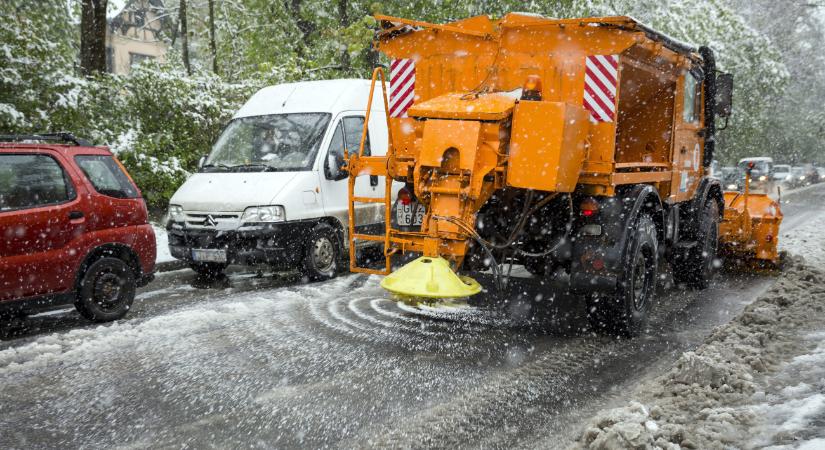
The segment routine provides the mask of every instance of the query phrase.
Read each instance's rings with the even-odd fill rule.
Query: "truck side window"
[[[699,109],[698,105],[699,99],[699,81],[689,72],[684,75],[684,93],[683,116],[683,121],[686,123],[691,123],[698,122],[699,116]]]
[[[346,117],[343,119],[347,149],[351,152],[358,152],[363,131],[364,125],[364,116],[353,116],[351,117]],[[368,134],[365,142],[363,156],[371,156],[369,137]]]

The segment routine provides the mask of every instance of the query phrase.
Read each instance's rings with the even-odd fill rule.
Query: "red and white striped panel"
[[[618,78],[618,55],[595,55],[586,57],[586,64],[583,106],[590,112],[592,122],[614,122],[616,115],[616,98]]]
[[[411,59],[395,59],[391,61],[390,70],[389,105],[390,113],[390,117],[407,117],[406,112],[414,102],[415,82],[415,62]]]

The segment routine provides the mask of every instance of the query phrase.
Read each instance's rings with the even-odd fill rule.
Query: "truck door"
[[[671,194],[675,202],[685,201],[693,197],[693,193],[698,185],[702,174],[702,166],[704,147],[704,139],[700,136],[702,127],[702,92],[700,78],[688,70],[681,78],[678,84],[674,117],[673,173]]]
[[[18,154],[0,154],[0,249],[0,301],[9,299],[64,292],[73,287],[74,282],[73,273],[79,257],[77,249],[72,247],[72,242],[83,234],[86,220],[79,205],[82,201],[70,179],[56,159],[46,154],[22,153]]]
[[[347,173],[336,166],[335,161],[343,161],[344,148],[349,152],[358,152],[365,118],[363,113],[343,114],[336,125],[322,165],[321,186],[321,194],[326,215],[336,217],[344,224],[348,224],[348,186]],[[384,203],[356,203],[355,226],[360,229],[374,225],[382,224]],[[355,195],[366,197],[384,197],[384,185],[375,177],[364,176],[356,178]],[[364,150],[365,157],[371,155],[371,144],[370,135],[374,134],[371,126]]]

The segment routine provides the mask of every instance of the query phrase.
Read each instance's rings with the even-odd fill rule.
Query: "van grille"
[[[209,213],[185,212],[185,216],[184,220],[187,228],[198,229],[234,229],[238,227],[241,213]]]

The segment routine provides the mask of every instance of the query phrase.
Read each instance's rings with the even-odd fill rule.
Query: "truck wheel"
[[[588,300],[588,319],[594,329],[624,336],[636,336],[643,330],[655,291],[658,268],[657,235],[655,225],[651,217],[647,214],[640,216],[636,224],[635,231],[628,243],[629,247],[624,262],[624,270],[619,279],[616,294],[592,297]]]
[[[715,271],[714,265],[717,256],[719,227],[719,211],[717,202],[713,199],[709,199],[706,203],[700,218],[699,228],[697,236],[697,245],[687,251],[682,260],[673,266],[673,276],[676,282],[684,284],[696,289],[704,289],[708,287]]]
[[[87,319],[98,322],[104,322],[120,319],[127,313],[131,306],[135,295],[135,274],[133,270],[127,263],[120,259],[112,257],[103,257],[94,262],[86,271],[79,285],[75,306],[79,313]]]
[[[317,281],[330,279],[336,277],[341,250],[341,247],[336,230],[328,224],[320,223],[311,231],[306,243],[302,271],[311,281]]]
[[[198,275],[207,278],[215,278],[223,274],[224,270],[227,268],[228,264],[224,263],[204,262],[194,262],[189,265]]]

